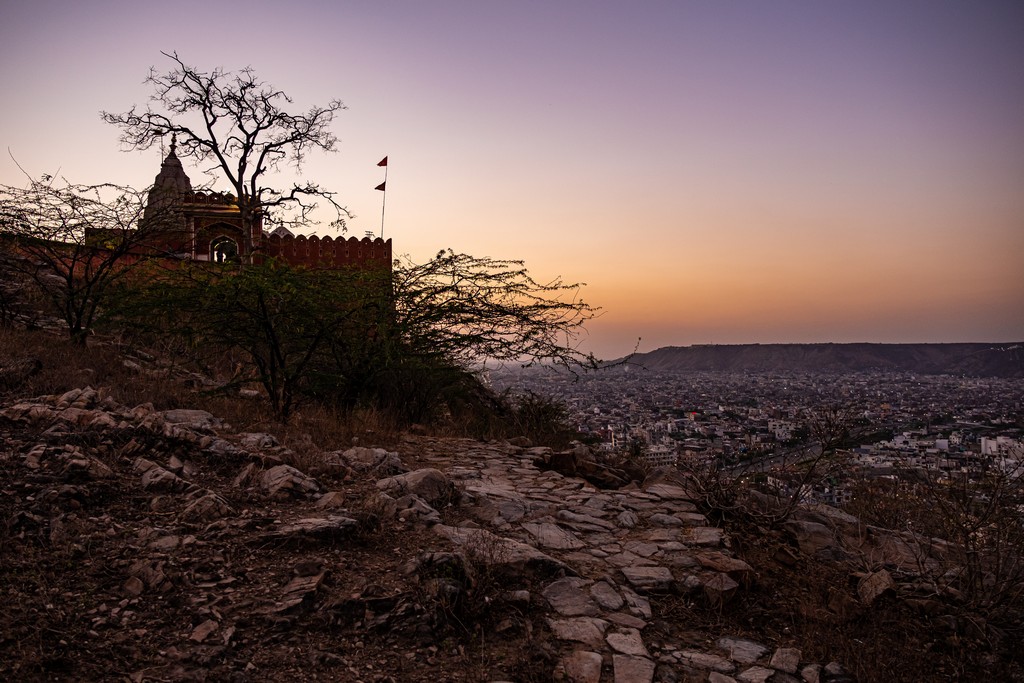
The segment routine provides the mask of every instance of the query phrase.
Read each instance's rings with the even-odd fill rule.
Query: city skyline
[[[809,2],[712,4],[692,3],[355,3],[337,7],[317,2],[294,3],[285,16],[272,3],[178,4],[174,12],[108,0],[85,5],[47,1],[10,7],[0,37],[0,80],[10,98],[0,117],[6,153],[0,163],[0,183],[23,185],[26,173],[63,175],[73,182],[115,182],[144,187],[156,176],[161,151],[121,153],[117,130],[100,122],[99,110],[119,112],[146,101],[148,67],[170,68],[162,49],[201,69],[252,67],[259,76],[291,95],[298,110],[338,97],[349,107],[335,121],[340,153],[311,157],[304,175],[337,192],[356,215],[347,234],[380,233],[382,156],[390,157],[385,238],[394,239],[394,252],[421,262],[445,247],[481,256],[523,259],[536,278],[587,282],[582,297],[605,312],[589,325],[583,345],[607,359],[662,346],[710,343],[1024,341],[1024,80],[1018,72],[1024,61],[1024,8],[1014,3],[862,3],[828,7]],[[195,182],[203,173],[184,162]]]

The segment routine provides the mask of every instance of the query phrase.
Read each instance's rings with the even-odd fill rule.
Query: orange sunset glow
[[[59,174],[74,182],[151,183],[160,165],[161,151],[121,153],[116,130],[100,121],[100,110],[123,111],[149,96],[141,80],[173,50],[200,69],[253,67],[260,76],[290,94],[300,109],[338,97],[349,107],[335,122],[339,154],[311,157],[301,173],[340,194],[354,215],[348,234],[382,233],[379,158],[390,156],[384,235],[396,251],[420,262],[445,247],[480,256],[523,259],[536,278],[586,282],[583,298],[604,311],[589,327],[582,345],[607,359],[662,346],[709,343],[1018,341],[1024,338],[1024,113],[1024,7],[1019,3],[666,3],[485,3],[469,2],[176,4],[173,11],[108,0],[95,3],[26,2],[6,9],[0,44],[3,87],[1,183],[24,184],[24,175]]]

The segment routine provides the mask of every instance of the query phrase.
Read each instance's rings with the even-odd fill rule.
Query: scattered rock
[[[179,425],[194,431],[202,432],[209,431],[223,426],[222,421],[206,411],[194,409],[176,409],[164,411],[161,415],[165,423],[173,425]]]
[[[857,589],[859,597],[862,603],[866,605],[873,605],[882,595],[895,592],[895,583],[890,573],[883,568],[882,570],[869,574],[859,581]]]
[[[324,494],[317,500],[316,505],[318,508],[329,509],[343,508],[345,504],[345,493],[338,491],[331,491]]]
[[[736,676],[737,683],[765,683],[770,680],[776,675],[777,671],[769,668],[758,666],[752,666]]]
[[[703,582],[703,590],[706,598],[709,604],[716,606],[722,605],[729,601],[739,588],[739,584],[726,574],[722,573],[718,573]]]
[[[407,471],[397,453],[380,448],[353,447],[340,454],[341,459],[356,472],[372,474],[376,476],[391,476],[401,474]]]
[[[528,544],[512,539],[500,537],[482,529],[459,528],[438,524],[433,527],[434,531],[445,537],[450,541],[472,553],[481,561],[504,576],[521,577],[524,573],[533,576],[548,577],[575,573],[569,566]]]
[[[264,472],[260,481],[262,487],[271,497],[278,498],[302,497],[319,492],[320,488],[319,484],[312,478],[293,467],[288,465],[278,465]]]
[[[743,664],[752,664],[761,658],[769,649],[751,640],[723,637],[716,642],[719,648],[728,652],[730,659]]]
[[[685,650],[680,653],[680,658],[691,666],[707,670],[711,670],[727,674],[734,672],[736,668],[735,663],[728,659],[713,654],[692,650]]]
[[[190,640],[200,643],[204,642],[210,634],[216,631],[219,626],[216,620],[208,619],[195,627],[190,636]]]
[[[231,515],[233,511],[227,501],[220,496],[212,492],[207,492],[190,502],[180,516],[181,520],[188,522],[210,521]]]
[[[772,655],[769,665],[774,669],[791,674],[796,673],[800,661],[801,651],[795,648],[778,648]]]

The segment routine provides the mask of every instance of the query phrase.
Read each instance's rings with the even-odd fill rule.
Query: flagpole
[[[383,241],[384,235],[384,223],[386,200],[386,184],[388,168],[385,164],[385,170],[384,189],[382,192],[382,208],[381,231],[381,238]]]
[[[386,202],[386,184],[388,169],[388,157],[386,156],[376,165],[385,167],[385,178],[383,182],[374,189],[382,191],[383,195],[382,200],[381,230],[380,239],[383,240],[384,234],[384,225]]]

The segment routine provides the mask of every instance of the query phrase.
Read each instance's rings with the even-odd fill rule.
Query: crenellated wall
[[[213,191],[205,191],[199,190],[180,193],[176,197],[176,201],[184,204],[237,206],[237,202],[234,196],[229,193],[221,193]]]
[[[343,238],[294,236],[282,237],[274,235],[264,239],[263,252],[268,256],[277,258],[291,265],[327,268],[352,267],[381,267],[390,268],[392,261],[392,241],[366,237],[360,239],[355,237]]]

